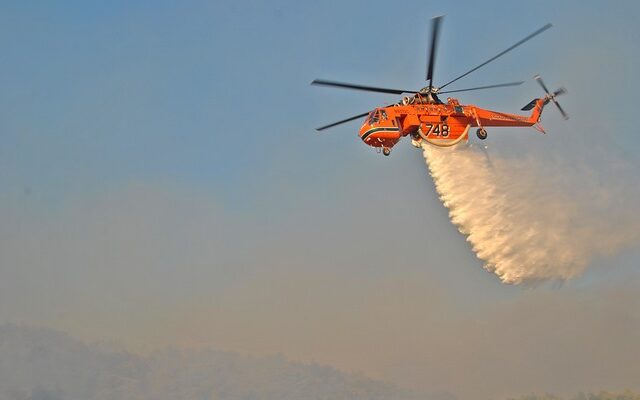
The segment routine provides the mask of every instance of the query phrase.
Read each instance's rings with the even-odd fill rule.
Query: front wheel
[[[486,130],[483,128],[478,128],[476,132],[477,136],[480,140],[484,140],[486,139],[488,135]]]
[[[391,152],[391,149],[387,147],[384,147],[382,151],[384,156],[389,156]]]

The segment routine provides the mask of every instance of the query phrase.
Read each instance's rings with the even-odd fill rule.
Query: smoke
[[[581,274],[595,257],[607,255],[638,242],[640,229],[637,206],[619,178],[603,176],[583,162],[570,166],[568,161],[528,157],[489,154],[486,149],[478,145],[460,145],[455,148],[438,148],[425,144],[423,148],[425,159],[441,200],[448,209],[451,220],[466,237],[477,257],[485,262],[484,268],[496,274],[504,283],[515,284],[549,280],[565,280]]]

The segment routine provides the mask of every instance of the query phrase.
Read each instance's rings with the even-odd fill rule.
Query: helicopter
[[[555,97],[567,93],[563,87],[551,93],[540,76],[536,74],[535,79],[546,93],[544,97],[534,99],[520,110],[532,112],[528,116],[488,110],[474,105],[463,105],[455,98],[447,98],[446,103],[440,100],[439,96],[444,94],[521,85],[523,81],[444,91],[442,89],[474,72],[552,27],[549,23],[503,51],[461,75],[438,87],[433,84],[433,80],[439,33],[443,15],[432,19],[431,25],[432,31],[426,74],[428,85],[418,90],[391,89],[319,79],[315,79],[310,83],[314,85],[399,95],[408,94],[397,103],[370,111],[317,128],[320,131],[361,118],[366,117],[359,131],[359,137],[368,145],[381,150],[385,156],[389,156],[392,148],[402,137],[410,136],[414,146],[419,148],[425,142],[438,147],[450,147],[462,142],[468,142],[470,127],[477,127],[476,134],[479,139],[484,140],[488,137],[486,127],[533,127],[542,133],[546,132],[539,123],[544,106],[553,102],[565,120],[568,116]]]

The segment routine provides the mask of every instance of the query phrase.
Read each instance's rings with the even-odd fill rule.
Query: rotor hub
[[[431,88],[428,86],[426,86],[419,90],[418,93],[423,94],[428,94],[430,93],[437,94],[440,88],[433,86]]]

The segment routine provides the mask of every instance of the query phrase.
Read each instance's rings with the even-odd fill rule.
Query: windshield
[[[383,110],[375,110],[370,113],[369,114],[367,121],[368,124],[374,124],[380,121],[381,120],[385,120],[387,119],[387,115],[385,111]]]
[[[367,121],[369,125],[377,123],[379,120],[379,118],[377,110],[376,111],[372,111],[369,115],[369,116]]]

